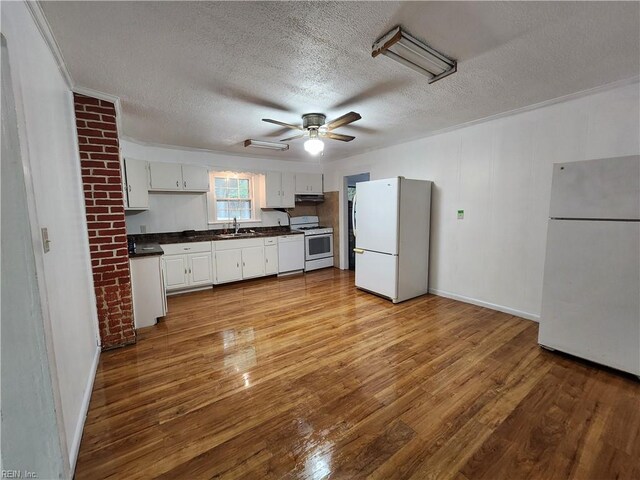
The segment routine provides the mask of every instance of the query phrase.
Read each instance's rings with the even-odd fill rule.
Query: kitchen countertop
[[[137,258],[162,255],[165,253],[158,243],[136,243],[136,248],[134,253],[129,253],[129,258]]]
[[[257,227],[252,229],[242,228],[238,232],[247,234],[247,236],[231,237],[225,237],[220,230],[212,230],[173,232],[128,235],[129,239],[133,238],[137,245],[148,244],[153,244],[160,245],[165,244],[184,243],[227,240],[246,238],[258,238],[297,234],[304,235],[304,232],[290,230],[289,227]],[[139,245],[137,250],[140,251]]]

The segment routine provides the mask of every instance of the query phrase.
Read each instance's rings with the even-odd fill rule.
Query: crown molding
[[[391,144],[383,146],[371,148],[361,152],[322,162],[323,165],[328,165],[334,162],[344,160],[368,153],[404,144],[466,128],[472,126],[489,122],[495,120],[525,113],[588,96],[604,92],[636,83],[640,83],[640,76],[635,76],[629,78],[598,86],[588,89],[575,92],[569,94],[511,110],[484,117],[430,132],[423,135],[410,138]]]
[[[116,112],[116,123],[119,134],[120,140],[125,138],[122,134],[121,136],[122,128],[121,121],[122,117],[121,102],[120,97],[92,89],[78,86],[77,86],[72,89],[74,93],[106,101],[114,104]]]
[[[50,26],[38,1],[23,1],[29,11],[41,35],[55,60],[59,70],[63,77],[69,89],[73,89],[74,83],[72,78],[68,70],[61,51],[54,37]]]

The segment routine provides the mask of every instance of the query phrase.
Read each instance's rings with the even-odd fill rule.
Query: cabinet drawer
[[[270,237],[264,239],[264,244],[265,246],[270,245],[276,245],[277,243],[277,237]]]
[[[211,242],[193,242],[191,243],[167,244],[161,246],[163,250],[165,255],[187,254],[192,253],[211,252]]]

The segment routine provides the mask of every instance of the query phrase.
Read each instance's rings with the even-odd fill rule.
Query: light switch
[[[48,228],[46,227],[41,227],[41,232],[43,248],[44,253],[48,253],[50,250],[50,243],[51,243],[48,236]]]
[[[457,219],[460,220],[464,219],[464,210],[457,210]]]

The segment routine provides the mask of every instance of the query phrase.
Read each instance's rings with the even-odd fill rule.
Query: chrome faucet
[[[239,230],[239,225],[237,221],[237,219],[234,215],[233,222],[234,233],[237,234]]]

